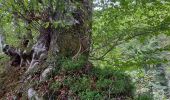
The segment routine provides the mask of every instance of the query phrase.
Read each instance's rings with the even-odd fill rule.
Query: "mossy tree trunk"
[[[68,4],[74,3],[78,3],[78,4],[74,10],[75,11],[68,11],[71,9],[68,9],[63,12],[59,10],[53,10],[52,6],[47,8],[43,13],[46,14],[41,18],[42,24],[46,24],[46,27],[40,27],[39,31],[40,35],[37,42],[33,47],[33,52],[34,50],[32,61],[29,68],[28,68],[27,72],[32,69],[37,65],[36,60],[43,60],[44,57],[41,57],[49,53],[50,57],[57,56],[68,57],[73,59],[77,59],[80,55],[84,57],[87,62],[89,54],[90,48],[91,34],[92,6],[92,2],[89,0],[81,0],[83,1],[70,2],[64,1],[63,6],[67,7],[72,6]],[[54,22],[57,22],[62,21],[62,23],[63,24],[59,23],[57,28],[55,28]],[[67,14],[72,14],[68,17]]]
[[[22,15],[21,12],[16,12],[17,19],[18,18],[22,19],[26,22],[30,22],[28,23],[30,24],[37,21],[40,25],[38,28],[39,32],[40,35],[38,36],[37,41],[33,47],[32,48],[29,55],[27,53],[27,56],[31,56],[31,63],[29,68],[35,65],[35,62],[37,65],[37,61],[40,61],[42,56],[47,55],[50,51],[50,57],[54,56],[59,55],[66,57],[69,57],[73,59],[76,59],[81,55],[85,56],[86,60],[88,60],[89,52],[90,51],[91,35],[92,14],[92,1],[90,0],[78,0],[74,1],[70,0],[66,1],[62,1],[58,0],[58,6],[54,7],[53,2],[55,1],[49,1],[47,6],[44,6],[44,10],[41,12],[36,13],[36,11],[34,10],[29,10],[31,11],[24,10],[26,15]],[[42,4],[43,5],[44,5],[42,1],[40,0],[35,2]],[[28,32],[30,31],[31,33],[31,30],[27,28]],[[21,3],[23,6],[22,2],[17,2],[20,4]],[[21,60],[22,58],[22,54],[18,54],[21,55]],[[58,23],[57,25],[54,23]]]
[[[60,27],[56,29],[54,29],[52,33],[51,48],[52,53],[56,53],[60,55],[60,54],[64,56],[71,57],[74,59],[79,55],[83,55],[87,57],[88,58],[90,48],[91,34],[91,29],[92,11],[91,7],[92,7],[91,3],[93,3],[89,0],[81,0],[78,8],[78,5],[72,14],[73,18],[74,19],[71,19],[67,18],[63,20],[70,20],[73,22],[71,26],[67,27]],[[55,20],[57,16],[53,16],[54,21]],[[63,12],[60,16],[65,16]],[[56,51],[59,50],[58,52]]]

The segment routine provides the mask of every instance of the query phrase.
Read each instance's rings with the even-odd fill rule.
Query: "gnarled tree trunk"
[[[51,43],[51,49],[55,54],[56,50],[59,50],[59,53],[63,55],[64,56],[70,56],[74,58],[80,54],[81,54],[87,57],[88,58],[90,48],[91,34],[91,29],[92,11],[91,6],[92,1],[88,0],[83,0],[79,2],[81,6],[82,7],[77,7],[77,8],[73,13],[72,11],[73,20],[72,18],[73,24],[68,28],[64,28],[64,27],[53,30],[52,38]],[[54,16],[53,19],[55,20],[57,16]],[[63,15],[59,15],[61,16],[65,16],[63,12]],[[58,49],[57,49],[53,47],[58,47]],[[66,18],[65,20],[67,20]]]
[[[47,54],[50,49],[52,55],[60,55],[68,57],[73,57],[71,58],[75,59],[80,55],[86,56],[87,60],[89,54],[91,38],[91,30],[92,10],[92,1],[90,0],[83,0],[79,1],[65,1],[64,6],[68,6],[69,8],[69,4],[74,3],[79,3],[79,5],[74,4],[77,6],[71,11],[69,11],[71,8],[64,11],[63,12],[59,10],[54,10],[51,6],[46,9],[38,16],[32,12],[28,12],[28,15],[24,18],[20,18],[25,20],[30,23],[34,21],[40,20],[42,24],[50,23],[46,26],[48,27],[44,27],[43,25],[39,28],[39,32],[40,36],[38,37],[37,42],[32,48],[32,53],[30,53],[32,57],[32,63],[36,58],[36,61],[40,61],[40,56],[44,54],[43,53]],[[66,21],[72,22],[68,27],[64,27],[60,25],[58,26],[60,27],[55,28],[53,24],[56,21],[61,21],[61,19],[64,23],[62,24],[64,24],[68,23]],[[71,12],[71,16],[67,16],[67,12]],[[15,15],[17,16],[21,17],[23,16]],[[30,31],[32,30],[28,29],[26,30]]]
[[[90,49],[91,35],[91,29],[92,11],[91,6],[92,8],[92,2],[88,0],[81,0],[83,1],[79,1],[79,2],[81,6],[76,8],[75,11],[72,12],[72,20],[70,17],[70,19],[73,23],[69,27],[58,27],[56,30],[53,25],[49,24],[48,27],[44,28],[40,28],[39,33],[40,31],[40,35],[38,39],[36,44],[34,45],[32,50],[34,51],[32,61],[29,68],[28,68],[27,72],[29,72],[29,70],[34,68],[44,57],[49,51],[50,49],[50,57],[55,56],[61,55],[65,57],[71,57],[72,59],[76,59],[77,57],[81,55],[85,56],[86,60],[88,60],[89,53]],[[66,16],[65,13],[61,13],[56,11],[55,14],[52,14],[48,13],[47,16],[48,16],[45,20],[43,19],[44,22],[49,22],[50,24],[52,19],[52,21],[56,21],[59,15],[60,16]],[[65,17],[61,20],[68,20],[67,17]],[[50,8],[46,10],[49,12],[50,12]]]
[[[71,1],[64,1],[65,6],[71,6],[70,3],[75,3],[76,7],[75,6],[74,10],[70,11],[71,16],[68,17],[66,13],[59,10],[54,10],[51,6],[45,9],[40,15],[41,16],[36,16],[36,14],[31,14],[31,16],[27,16],[23,19],[28,21],[30,24],[32,21],[36,21],[38,20],[42,24],[47,24],[45,25],[46,26],[42,25],[39,28],[39,35],[36,42],[33,46],[30,52],[25,53],[24,50],[21,52],[14,49],[9,49],[9,47],[5,47],[4,51],[7,55],[11,56],[18,66],[22,64],[22,59],[27,59],[24,61],[27,61],[28,59],[29,65],[24,74],[24,78],[22,82],[24,82],[23,87],[27,82],[25,81],[29,80],[30,76],[32,77],[33,75],[32,73],[36,72],[38,69],[42,69],[39,74],[40,74],[40,80],[36,80],[39,81],[44,80],[47,74],[55,67],[58,67],[53,64],[45,66],[47,68],[42,68],[45,61],[47,59],[51,57],[54,58],[57,56],[67,57],[72,59],[75,60],[80,56],[84,56],[86,63],[88,60],[90,50],[91,36],[92,12],[92,1],[90,0],[85,0],[75,1],[69,0]],[[66,25],[68,20],[70,24],[65,26],[67,27],[63,27],[60,23],[57,28],[54,26],[54,22],[60,21],[62,20]],[[31,87],[25,87],[25,90],[28,90],[29,94],[33,87],[29,86]],[[69,12],[69,9],[67,9],[66,12]],[[12,51],[12,54],[7,53]],[[28,31],[32,31],[29,28]]]

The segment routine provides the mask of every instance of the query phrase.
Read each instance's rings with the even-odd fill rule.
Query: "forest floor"
[[[124,72],[107,67],[103,68],[98,67],[93,65],[92,63],[88,62],[83,66],[81,66],[82,62],[80,60],[76,61],[73,61],[69,59],[65,59],[62,63],[60,67],[56,67],[56,68],[49,76],[48,80],[44,81],[45,82],[40,82],[40,75],[42,71],[35,73],[28,79],[26,79],[26,82],[22,82],[23,76],[27,68],[25,67],[14,67],[9,65],[9,58],[4,55],[0,55],[1,58],[0,63],[0,96],[1,100],[7,100],[7,99],[11,100],[16,97],[22,100],[28,99],[28,89],[33,88],[43,99],[48,100],[49,98],[52,100],[63,100],[67,99],[78,100],[86,100],[88,97],[88,100],[95,100],[93,99],[100,100],[104,99],[125,100],[158,100],[156,99],[169,100],[165,98],[165,93],[163,93],[163,89],[158,89],[162,86],[154,85],[157,81],[155,77],[156,73],[154,70],[151,70],[146,73],[142,70],[138,70],[129,72]],[[150,85],[153,85],[153,93],[149,93],[150,89]],[[167,79],[169,74],[170,70],[166,69]]]
[[[37,73],[31,76],[26,82],[22,82],[21,80],[26,69],[25,67],[15,67],[9,66],[9,62],[7,61],[10,59],[4,59],[4,61],[1,60],[1,64],[0,69],[1,67],[0,80],[0,98],[3,100],[15,98],[18,98],[22,100],[27,99],[28,91],[29,88],[34,88],[34,90],[46,100],[50,99],[53,100],[59,99],[60,100],[71,99],[84,100],[88,98],[89,100],[98,99],[108,99],[123,100],[133,98],[134,90],[134,86],[129,76],[123,72],[118,71],[110,69],[110,68],[103,69],[95,67],[90,63],[88,62],[83,66],[82,67],[79,63],[82,61],[74,61],[68,60],[64,61],[62,66],[60,68],[56,68],[49,77],[49,79],[43,82],[38,81],[41,80],[39,79],[40,73]]]

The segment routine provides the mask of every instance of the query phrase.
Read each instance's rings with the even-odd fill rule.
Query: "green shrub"
[[[69,84],[70,88],[74,93],[78,93],[86,90],[91,88],[90,79],[89,77],[85,76],[81,77],[76,77],[78,78],[74,79],[74,82],[73,80],[71,84]]]
[[[81,100],[103,100],[103,98],[101,94],[97,91],[86,90],[86,91],[81,92],[83,93],[79,93],[79,96]]]
[[[153,97],[154,96],[149,93],[145,93],[138,95],[139,96],[135,99],[138,100],[154,100]]]
[[[96,83],[96,85],[97,89],[98,89],[102,91],[104,90],[108,90],[111,85],[113,85],[113,81],[108,79],[104,79],[103,78],[99,79]]]
[[[134,85],[131,81],[130,76],[121,71],[113,70],[112,68],[108,68],[104,69],[93,67],[92,68],[88,74],[65,74],[70,71],[74,71],[81,68],[83,63],[83,60],[82,62],[77,60],[78,61],[73,61],[70,59],[63,59],[61,63],[61,68],[57,68],[61,71],[58,71],[58,74],[64,76],[61,78],[63,78],[60,82],[56,81],[55,82],[50,85],[52,85],[51,88],[52,89],[56,91],[60,89],[61,89],[62,86],[64,86],[68,87],[69,91],[70,91],[75,95],[82,100],[100,100],[107,99],[109,95],[110,98],[124,97],[127,98],[129,97],[132,98],[134,95]],[[78,62],[77,64],[74,62]],[[68,96],[71,98],[73,97]],[[64,74],[63,72],[64,69]]]
[[[110,92],[115,95],[124,93],[128,95],[134,95],[134,91],[135,89],[134,85],[131,81],[130,76],[121,71],[115,70],[111,68],[99,69],[101,68],[93,68],[91,72],[91,73],[92,76],[96,76],[98,80],[97,79],[96,85],[97,89],[101,91],[104,90],[104,93],[108,94],[108,92]]]
[[[56,90],[60,89],[60,88],[62,85],[62,83],[58,81],[53,82],[50,86],[50,88]]]

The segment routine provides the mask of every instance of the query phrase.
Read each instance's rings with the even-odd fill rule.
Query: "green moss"
[[[62,65],[60,66],[62,66],[62,70],[67,71],[72,71],[77,70],[83,67],[85,63],[84,59],[82,58],[84,57],[80,57],[76,60],[73,60],[69,58],[67,58],[62,61]]]
[[[9,60],[9,57],[4,54],[0,54],[0,61],[1,63],[5,62]]]
[[[10,58],[7,56],[3,54],[0,54],[0,74],[4,72],[6,64],[9,60]]]
[[[84,67],[85,63],[86,63],[84,59],[86,59],[82,56],[78,57],[78,59],[74,60],[72,58],[62,57],[62,55],[56,57],[50,58],[46,61],[49,63],[55,63],[57,67],[55,69],[53,73],[55,75],[59,73],[60,71],[64,72],[62,71],[66,72],[69,72],[79,70],[83,67]],[[56,60],[53,60],[54,59]]]

